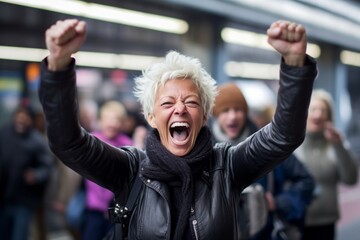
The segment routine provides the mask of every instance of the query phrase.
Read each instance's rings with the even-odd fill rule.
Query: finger
[[[75,37],[77,33],[76,32],[75,28],[76,28],[77,21],[76,21],[67,20],[63,22],[59,28],[60,32],[60,34],[58,38],[57,38],[59,46],[60,45],[62,45],[66,43]]]
[[[301,40],[304,34],[304,30],[303,26],[294,22],[284,22],[282,25],[282,30],[281,39],[291,42],[296,42]]]
[[[272,23],[271,26],[272,27],[280,27],[283,22],[286,22],[283,20],[279,20],[277,21]]]
[[[295,32],[297,24],[293,22],[291,22],[287,27],[287,40],[291,42],[294,42],[296,38],[296,35],[295,37],[296,33]]]
[[[277,27],[272,27],[274,28],[269,28],[267,31],[267,35],[272,38],[276,38],[280,36],[281,32],[281,28]]]
[[[73,38],[76,34],[75,28],[78,22],[78,20],[74,19],[70,19],[63,21],[59,21],[54,25],[50,28],[50,35],[56,45],[62,45],[64,44]]]
[[[82,34],[85,33],[86,29],[86,23],[85,21],[81,21],[76,25],[75,29],[78,34]]]
[[[285,21],[281,21],[283,22],[280,22],[281,33],[280,38],[284,40],[286,40],[288,37],[288,30],[289,22]]]
[[[299,28],[299,26],[297,26],[295,30],[294,39],[294,41],[298,42],[299,41],[303,38],[304,34],[303,28]]]
[[[275,38],[279,36],[281,32],[281,25],[283,21],[284,20],[279,20],[277,21],[272,23],[268,29],[267,28],[267,33],[269,37]]]

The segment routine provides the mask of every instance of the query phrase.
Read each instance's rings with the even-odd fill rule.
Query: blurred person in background
[[[52,206],[55,211],[60,215],[60,227],[65,227],[69,232],[72,237],[76,240],[82,239],[82,232],[84,231],[85,219],[85,192],[84,179],[77,173],[57,159],[57,177],[56,190]],[[87,99],[81,99],[79,105],[79,119],[82,127],[88,132],[92,132],[96,130],[98,125],[97,120],[98,110],[98,106],[95,101]]]
[[[111,226],[108,216],[108,209],[111,205],[115,195],[109,190],[100,186],[92,181],[86,179],[85,182],[86,206],[86,213],[85,226],[83,238],[87,240],[101,240],[109,230]],[[107,101],[100,106],[98,124],[99,129],[91,133],[101,140],[115,147],[132,146],[133,144],[132,139],[120,131],[124,120],[127,114],[125,107],[119,101]]]
[[[44,192],[43,204],[40,204],[37,209],[31,226],[31,238],[38,240],[43,240],[47,239],[47,232],[51,224],[47,221],[49,210],[49,201],[53,194],[53,188],[52,186],[53,182],[53,178],[56,168],[54,162],[54,158],[52,158],[52,166],[51,171],[49,174],[50,176],[46,184]],[[46,127],[45,126],[45,117],[43,111],[36,111],[34,121],[34,128],[38,130],[42,134],[45,139],[47,138],[45,131]]]
[[[266,227],[259,232],[252,240],[273,239],[279,240],[284,239],[295,240],[304,239],[304,229],[306,212],[308,207],[312,200],[315,187],[315,180],[305,165],[293,154],[287,160],[278,166],[270,173],[257,181],[266,189],[266,198],[268,203],[269,217]],[[268,105],[261,108],[251,109],[250,113],[250,117],[259,128],[264,127],[271,122],[275,110],[275,106]],[[287,238],[282,238],[284,233]]]
[[[211,124],[212,129],[216,142],[229,142],[235,145],[241,142],[250,135],[258,130],[257,126],[252,122],[248,116],[249,108],[246,100],[243,94],[238,86],[234,83],[227,83],[219,86],[219,91],[218,95],[215,100],[215,104],[213,110],[213,116],[214,118]]]
[[[37,210],[44,202],[44,195],[52,166],[52,158],[46,141],[44,137],[39,131],[34,128],[35,115],[34,111],[30,107],[20,106],[15,110],[11,124],[2,129],[0,133],[0,235],[2,239],[11,240],[22,240],[29,239],[30,233],[30,225],[34,217]]]
[[[139,113],[140,109],[139,111],[133,110],[127,110],[127,114],[123,122],[121,129],[121,131],[133,140],[133,142],[134,146],[143,149],[145,148],[145,141],[148,130],[148,126],[144,117]]]
[[[213,118],[209,120],[215,143],[227,142],[234,146],[245,140],[249,136],[258,130],[252,121],[248,117],[248,105],[243,94],[235,83],[226,83],[218,87],[218,94],[215,100],[215,104],[213,110]],[[240,195],[238,199],[237,224],[238,230],[241,234],[240,239],[248,239],[261,229],[266,224],[267,214],[267,209],[263,188],[259,189],[262,191],[260,198],[256,198],[257,202],[255,206],[249,206],[246,199],[249,195],[248,191],[258,189],[260,188],[252,186],[254,187],[250,187]],[[252,220],[254,215],[257,221]]]
[[[333,123],[333,106],[331,94],[321,89],[313,91],[308,113],[306,135],[304,142],[295,152],[298,157],[307,167],[315,179],[316,183],[313,200],[309,207],[306,215],[305,230],[305,240],[314,240],[323,239],[330,240],[335,239],[336,233],[336,223],[340,216],[338,198],[338,184],[343,183],[348,185],[352,185],[356,183],[358,178],[358,167],[350,151],[348,142],[345,142],[339,131],[334,128]]]

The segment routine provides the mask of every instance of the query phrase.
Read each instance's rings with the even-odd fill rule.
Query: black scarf
[[[163,182],[164,182],[169,186],[172,197],[171,201],[173,205],[171,207],[172,211],[172,216],[176,216],[174,219],[176,224],[172,224],[172,229],[174,229],[173,240],[178,240],[182,239],[185,229],[187,225],[194,193],[194,176],[198,174],[203,168],[205,163],[209,162],[211,156],[212,148],[211,135],[210,131],[207,127],[203,127],[199,133],[194,148],[185,156],[179,157],[174,155],[170,152],[161,144],[159,135],[157,130],[155,129],[149,133],[146,145],[146,151],[149,161],[141,161],[142,173],[145,177]]]

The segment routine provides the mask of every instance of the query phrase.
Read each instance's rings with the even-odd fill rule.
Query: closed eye
[[[170,107],[174,104],[171,102],[164,102],[160,104],[162,105],[160,106],[166,107]]]
[[[185,105],[189,107],[194,108],[199,106],[199,103],[195,101],[189,101],[185,102]]]

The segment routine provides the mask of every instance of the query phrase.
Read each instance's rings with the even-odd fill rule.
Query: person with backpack
[[[135,95],[143,106],[143,113],[152,129],[149,132],[144,150],[133,147],[116,148],[105,143],[83,130],[79,124],[76,89],[75,60],[70,56],[79,50],[85,38],[86,22],[74,19],[59,21],[46,31],[46,43],[50,53],[42,62],[39,95],[47,120],[47,132],[52,150],[65,164],[85,177],[114,192],[115,196],[121,196],[125,202],[136,178],[141,180],[141,189],[132,213],[127,214],[129,221],[126,237],[130,239],[195,239],[199,240],[224,239],[238,239],[236,217],[237,199],[243,189],[268,172],[288,157],[294,149],[302,143],[305,132],[306,115],[314,80],[317,74],[316,61],[306,54],[307,39],[305,29],[302,25],[285,21],[274,22],[268,29],[268,41],[282,56],[280,76],[279,105],[272,123],[236,146],[225,143],[213,145],[211,132],[206,124],[211,112],[217,92],[216,82],[205,70],[198,59],[186,56],[174,51],[167,53],[163,61],[151,66],[135,79]]]

